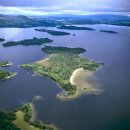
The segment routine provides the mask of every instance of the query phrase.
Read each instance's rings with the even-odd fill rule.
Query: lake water
[[[75,36],[72,35],[68,36],[52,36],[46,33],[40,32],[35,31],[34,28],[25,29],[11,28],[0,28],[0,37],[5,37],[6,41],[26,39],[34,37],[46,37],[50,38],[54,40],[54,42],[49,44],[55,46],[80,47],[84,48],[88,51],[80,56],[89,58],[95,61],[105,63],[105,66],[100,70],[94,73],[94,78],[88,80],[94,84],[100,84],[103,91],[100,95],[83,95],[74,100],[66,101],[62,101],[56,98],[56,94],[60,92],[61,90],[54,81],[46,77],[42,77],[37,75],[34,75],[33,71],[20,68],[17,66],[20,64],[33,62],[47,57],[47,55],[41,51],[42,46],[20,46],[10,47],[6,48],[2,47],[2,43],[0,43],[0,60],[5,60],[9,61],[13,63],[13,65],[9,67],[1,68],[8,70],[17,72],[19,74],[17,76],[8,80],[0,82],[0,109],[5,111],[9,111],[21,106],[26,103],[32,102],[34,96],[41,95],[43,98],[43,100],[37,102],[33,102],[36,108],[36,119],[39,120],[54,124],[61,130],[130,130],[130,28],[126,27],[113,26],[105,25],[90,25],[89,27],[95,28],[96,31],[66,31],[77,35]],[[100,29],[106,29],[116,31],[120,33],[114,34],[109,33],[99,32]]]

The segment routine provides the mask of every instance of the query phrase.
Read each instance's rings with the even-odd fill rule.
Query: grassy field
[[[31,125],[27,122],[25,122],[24,117],[24,112],[23,112],[19,110],[19,111],[16,112],[16,120],[14,122],[15,125],[22,130],[42,130],[38,128],[37,128],[33,126],[29,126]]]

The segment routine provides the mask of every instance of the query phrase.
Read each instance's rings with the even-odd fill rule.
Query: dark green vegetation
[[[52,53],[52,54],[48,59],[34,63],[30,64],[25,64],[20,66],[26,68],[30,68],[37,72],[38,74],[47,76],[51,78],[57,82],[66,92],[64,95],[66,97],[68,97],[76,94],[77,90],[77,86],[72,85],[70,82],[70,78],[74,70],[78,69],[79,68],[84,68],[85,70],[89,70],[93,71],[97,69],[101,65],[100,63],[96,63],[87,59],[82,58],[77,55],[84,52],[84,49],[78,48],[73,48],[75,49],[70,48],[58,47],[46,47],[42,49],[43,51],[48,53]]]
[[[32,39],[27,39],[19,41],[13,41],[7,42],[2,45],[5,47],[11,46],[24,45],[26,46],[31,45],[41,45],[47,43],[53,42],[53,40],[46,38],[35,38],[35,37]]]
[[[61,31],[57,31],[45,29],[34,29],[37,31],[43,32],[47,32],[48,34],[60,36],[65,35],[70,35],[70,33]]]
[[[112,33],[118,33],[118,32],[106,30],[100,30],[101,32]]]
[[[4,80],[12,77],[16,75],[16,73],[14,72],[9,72],[5,70],[0,70],[0,80]]]
[[[0,42],[5,41],[5,39],[4,38],[0,38]]]
[[[67,25],[63,25],[56,28],[62,29],[73,30],[96,30],[91,28],[86,27],[82,27],[74,26],[68,25],[70,26]]]
[[[44,46],[46,47],[42,48],[42,52],[43,50],[44,52],[49,54],[56,53],[68,53],[77,54],[84,53],[86,50],[82,48],[75,48],[61,47],[56,47],[48,46]]]
[[[0,61],[0,67],[9,66],[11,64],[7,61]]]
[[[0,130],[21,130],[15,126],[12,122],[16,119],[15,114],[14,112],[9,113],[5,113],[0,111]]]

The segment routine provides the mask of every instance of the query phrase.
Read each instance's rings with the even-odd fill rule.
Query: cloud
[[[89,12],[130,12],[130,0],[0,0],[0,5],[1,5],[0,9],[0,13],[11,14],[17,14],[34,15],[42,15],[50,13],[51,14],[68,13],[72,13],[83,14]]]

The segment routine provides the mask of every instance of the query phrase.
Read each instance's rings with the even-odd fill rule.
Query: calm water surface
[[[90,25],[97,30],[95,31],[67,31],[77,35],[75,36],[52,36],[46,33],[40,32],[35,31],[34,28],[25,29],[11,28],[0,28],[0,37],[5,37],[7,41],[14,40],[18,40],[30,38],[35,37],[46,37],[50,38],[55,41],[49,45],[57,46],[78,47],[86,48],[87,52],[81,55],[82,57],[89,58],[96,61],[105,63],[105,66],[99,71],[95,72],[94,77],[96,77],[96,81],[92,79],[89,80],[94,84],[100,84],[103,90],[103,93],[99,95],[84,95],[74,100],[68,101],[61,101],[56,98],[56,94],[60,92],[61,90],[54,81],[46,77],[41,77],[37,75],[33,75],[34,73],[30,70],[25,70],[18,67],[19,64],[28,63],[36,61],[47,57],[47,55],[41,51],[42,46],[27,46],[29,47],[19,46],[4,48],[0,43],[0,60],[5,60],[9,61],[13,63],[13,65],[9,67],[1,68],[12,71],[16,71],[18,74],[17,76],[11,79],[4,81],[0,82],[0,109],[5,111],[9,111],[21,106],[26,103],[31,102],[34,96],[40,95],[43,97],[43,101],[34,102],[36,109],[36,119],[44,121],[55,124],[60,130],[130,130],[130,64],[130,28],[126,27],[111,26],[101,25]],[[106,29],[116,31],[120,33],[114,34],[99,32],[100,29]]]

